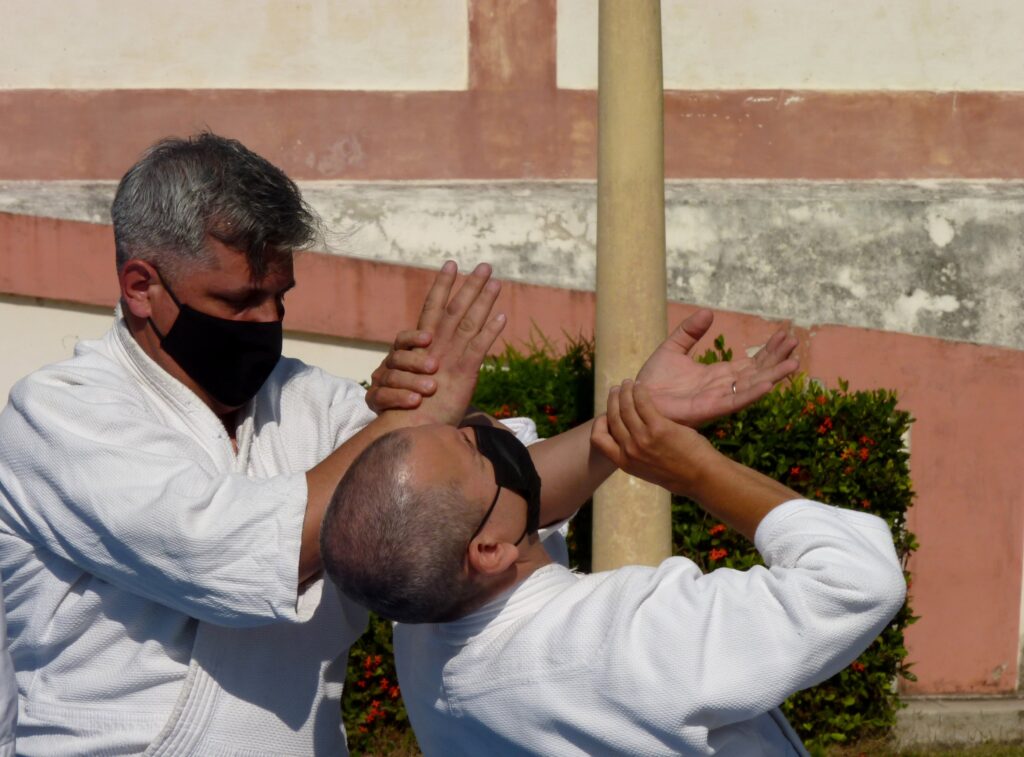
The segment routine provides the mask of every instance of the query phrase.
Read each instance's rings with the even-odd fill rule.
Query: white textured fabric
[[[720,569],[704,575],[692,561],[675,556],[656,568],[632,567],[590,575],[575,574],[558,565],[548,565],[471,615],[449,624],[396,625],[396,658],[402,694],[420,745],[426,755],[734,755],[738,757],[807,754],[776,707],[789,695],[834,675],[866,648],[901,606],[906,589],[889,530],[881,518],[796,499],[774,509],[760,524],[755,543],[769,567],[740,571]]]
[[[12,661],[7,647],[6,622],[3,607],[3,593],[0,587],[0,757],[12,757],[15,753],[15,733],[18,704],[17,685]]]
[[[228,755],[342,754],[346,751],[338,707],[348,648],[365,626],[366,614],[321,580],[297,587],[298,556],[307,495],[305,473],[373,418],[359,385],[285,358],[244,412],[235,454],[222,424],[194,394],[159,368],[137,345],[118,316],[113,329],[101,340],[79,344],[72,359],[37,371],[16,385],[0,420],[0,566],[3,576],[11,650],[20,696],[18,751],[27,755],[93,754]]]

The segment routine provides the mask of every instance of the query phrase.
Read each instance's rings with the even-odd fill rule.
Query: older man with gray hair
[[[705,575],[689,559],[674,556],[656,567],[632,567],[580,576],[551,560],[538,537],[535,502],[542,480],[513,435],[495,428],[424,426],[384,435],[362,453],[339,484],[322,525],[321,550],[327,572],[347,596],[396,621],[395,648],[400,686],[419,744],[426,755],[806,755],[805,749],[777,707],[788,695],[832,676],[858,656],[899,610],[906,590],[888,526],[879,518],[802,499],[790,489],[721,455],[693,429],[666,419],[644,386],[628,382],[609,396],[608,413],[590,425],[593,448],[625,470],[691,498],[754,542],[768,565],[741,572],[722,568]]]

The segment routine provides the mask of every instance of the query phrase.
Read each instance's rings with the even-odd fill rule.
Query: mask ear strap
[[[171,288],[163,278],[159,268],[151,264],[155,272],[160,283],[170,296],[172,300],[180,310],[182,306],[179,300]]]
[[[181,310],[182,306],[180,302],[170,287],[163,278],[159,268],[151,263],[151,265],[161,285],[167,292],[177,307]],[[157,327],[151,316],[147,320],[157,335],[161,343],[165,340],[165,336]]]
[[[469,540],[470,544],[479,535],[492,513],[498,501],[502,488],[500,484],[491,503],[476,529],[475,530]]]

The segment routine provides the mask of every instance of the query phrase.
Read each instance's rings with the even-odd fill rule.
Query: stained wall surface
[[[918,683],[904,687],[909,694],[1010,693],[1018,690],[1021,638],[1024,488],[1013,454],[1022,448],[1024,265],[1024,54],[1014,40],[1024,9],[1007,0],[875,2],[663,0],[667,237],[673,319],[695,305],[713,306],[731,343],[757,344],[783,318],[803,337],[804,367],[826,381],[845,376],[855,388],[892,387],[917,419],[911,437],[911,470],[919,497],[910,518],[923,546],[912,562],[914,608],[923,618],[907,635]],[[500,303],[510,316],[509,339],[526,339],[532,323],[554,338],[592,329],[597,125],[595,3],[588,0],[369,0],[236,3],[177,2],[175,13],[143,3],[76,4],[0,2],[0,142],[0,318],[60,351],[114,302],[108,204],[114,183],[146,146],[162,136],[207,128],[239,138],[293,175],[333,230],[323,252],[299,259],[299,287],[288,307],[291,333],[316,342],[318,363],[373,344],[378,349],[414,320],[432,268],[450,256],[466,266],[486,258],[509,283]],[[38,309],[73,319],[50,328]],[[26,364],[36,359],[22,341],[11,342]],[[337,357],[337,371],[353,374],[352,357]],[[73,32],[87,24],[97,32],[88,40]]]

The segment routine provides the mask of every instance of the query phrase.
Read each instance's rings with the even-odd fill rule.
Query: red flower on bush
[[[728,555],[728,550],[721,548],[714,548],[709,552],[709,556],[710,560],[714,562],[724,558]]]
[[[720,429],[716,430],[715,435],[716,433],[717,438],[722,439],[726,437],[726,432],[725,430],[720,428]]]
[[[790,468],[789,474],[792,476],[799,476],[801,473],[801,468],[798,466],[794,466]]]
[[[819,405],[823,405],[827,403],[827,399],[825,395],[817,395],[816,400]]]
[[[866,461],[868,458],[870,453],[868,447],[861,447],[858,453],[859,458],[863,461]]]
[[[861,500],[861,507],[866,509],[870,507],[871,503],[869,499],[865,498]]]
[[[727,529],[724,524],[716,524],[709,529],[709,535],[713,536],[717,535],[726,531]]]
[[[866,669],[865,665],[857,661],[851,663],[850,667],[853,671],[858,672],[862,672]]]

